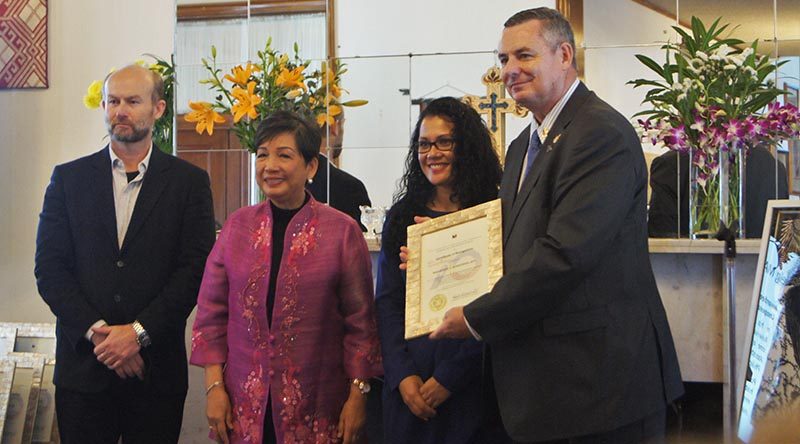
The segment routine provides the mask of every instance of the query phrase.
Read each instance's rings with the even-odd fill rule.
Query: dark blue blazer
[[[531,442],[561,439],[613,430],[661,410],[683,392],[674,344],[649,260],[646,212],[647,171],[640,142],[629,121],[580,83],[567,102],[543,142],[532,168],[516,191],[530,135],[530,126],[510,145],[499,193],[503,208],[504,275],[488,293],[464,307],[464,316],[489,345],[496,392],[504,426],[515,441]]]
[[[194,307],[206,258],[215,240],[212,202],[208,176],[204,171],[182,160],[154,148],[122,247],[118,244],[109,146],[99,152],[55,167],[45,194],[36,240],[35,273],[39,292],[57,318],[57,340],[55,384],[66,389],[84,392],[104,390],[117,375],[96,360],[92,344],[83,337],[93,323],[101,318],[113,325],[140,321],[151,337],[153,345],[141,351],[146,364],[146,382],[165,392],[185,393],[187,389],[187,369],[184,336],[186,318]]]

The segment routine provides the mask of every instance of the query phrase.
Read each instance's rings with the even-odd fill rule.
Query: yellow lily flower
[[[334,97],[339,98],[342,93],[342,89],[339,85],[336,77],[333,71],[329,68],[327,68],[323,78],[324,84],[327,88],[329,93]]]
[[[199,135],[205,130],[209,135],[213,135],[214,123],[224,123],[225,121],[224,117],[215,112],[210,103],[206,102],[194,102],[190,101],[188,106],[193,110],[186,115],[184,119],[188,122],[197,122],[196,131]]]
[[[86,108],[95,109],[99,107],[102,101],[102,94],[103,80],[98,80],[91,83],[87,89],[87,94],[83,98],[83,102]]]
[[[291,88],[297,87],[307,91],[307,87],[304,83],[304,77],[303,73],[305,66],[301,65],[290,71],[286,68],[282,68],[275,81],[275,84],[280,87]]]
[[[343,112],[339,105],[329,105],[327,113],[323,112],[318,114],[316,117],[317,124],[321,127],[326,124],[333,125],[335,121],[335,117]]]
[[[228,80],[235,84],[243,86],[247,85],[249,81],[252,73],[262,71],[258,66],[251,63],[247,61],[247,65],[243,68],[240,64],[232,69],[232,74],[225,74],[224,79]]]
[[[256,108],[257,105],[261,103],[262,99],[260,96],[256,95],[254,91],[256,83],[252,81],[247,84],[247,91],[237,86],[232,89],[231,94],[236,100],[231,109],[234,114],[234,122],[238,122],[244,115],[248,115],[250,119],[255,119],[258,115]]]
[[[287,54],[283,54],[279,57],[278,62],[279,66],[282,68],[285,66],[289,59]]]

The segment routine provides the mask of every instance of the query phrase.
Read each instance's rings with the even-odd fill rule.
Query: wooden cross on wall
[[[487,116],[487,125],[492,137],[493,144],[501,164],[504,164],[505,148],[505,114],[512,113],[520,117],[525,117],[528,113],[527,109],[517,104],[513,99],[505,98],[505,89],[500,74],[500,67],[494,66],[487,71],[482,78],[482,82],[486,85],[487,92],[485,97],[479,97],[470,95],[464,96],[461,100],[481,114]]]

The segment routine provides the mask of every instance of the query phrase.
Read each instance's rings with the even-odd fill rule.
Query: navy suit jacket
[[[489,345],[498,401],[504,425],[513,439],[525,442],[559,439],[609,431],[657,412],[683,392],[674,345],[649,260],[646,218],[646,169],[641,145],[629,121],[581,84],[570,97],[541,146],[539,154],[517,194],[517,186],[529,140],[530,126],[509,147],[499,194],[503,204],[504,274],[491,291],[464,307],[465,317]]]
[[[118,243],[109,146],[99,152],[56,167],[46,191],[36,240],[35,273],[39,292],[57,318],[56,385],[73,391],[94,392],[107,388],[116,374],[97,361],[91,343],[83,337],[92,324],[101,318],[112,325],[124,324],[139,320],[152,339],[152,345],[141,352],[146,364],[146,381],[163,392],[185,393],[187,389],[187,371],[184,335],[186,318],[194,307],[206,258],[214,242],[214,221],[209,179],[204,171],[180,159],[165,154],[154,148],[122,247]]]

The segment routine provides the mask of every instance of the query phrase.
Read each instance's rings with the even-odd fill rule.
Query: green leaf
[[[697,47],[693,38],[685,31],[681,27],[676,26],[671,27],[682,37],[682,43],[686,48],[689,53],[693,55],[697,51]]]
[[[661,66],[653,60],[647,56],[640,54],[634,56],[642,63],[658,74],[659,76],[664,77],[664,72]]]
[[[345,102],[341,103],[342,106],[351,107],[357,107],[362,106],[368,104],[368,100],[359,99],[361,100],[352,100]]]

